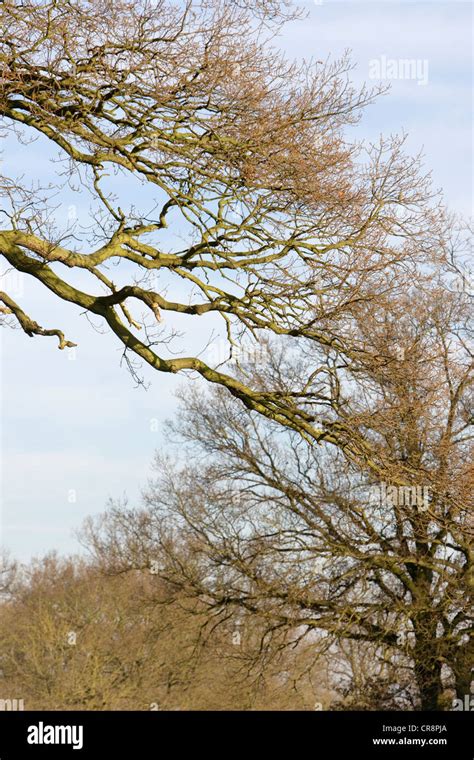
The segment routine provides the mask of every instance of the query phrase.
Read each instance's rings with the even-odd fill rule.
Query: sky
[[[128,497],[131,504],[136,503],[149,475],[155,449],[166,449],[168,443],[160,426],[176,409],[175,391],[188,380],[142,369],[149,389],[137,388],[126,368],[120,365],[122,350],[114,335],[97,333],[86,317],[49,297],[35,282],[0,270],[6,288],[40,324],[58,326],[79,345],[76,350],[58,351],[53,338],[29,338],[19,331],[0,329],[1,467],[1,542],[22,562],[53,549],[65,554],[79,549],[74,533],[86,516],[103,511],[109,498]],[[349,48],[355,68],[350,75],[355,84],[391,84],[391,91],[368,108],[353,134],[376,142],[380,135],[407,133],[407,150],[414,154],[423,151],[425,168],[432,170],[433,186],[442,188],[449,208],[466,215],[472,214],[472,3],[453,0],[425,2],[382,0],[365,1],[313,0],[301,4],[309,11],[308,17],[287,27],[276,42],[291,57],[307,60],[337,58]],[[40,140],[27,148],[9,142],[2,169],[46,180],[51,173],[50,148]],[[185,349],[202,350],[211,323],[183,317],[179,325],[186,333]],[[60,202],[60,214],[82,214],[80,202],[65,193]]]

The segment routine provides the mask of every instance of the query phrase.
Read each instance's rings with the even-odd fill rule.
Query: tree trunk
[[[416,639],[416,643],[413,652],[415,677],[419,692],[420,710],[434,711],[443,709],[442,703],[443,689],[441,677],[440,639],[436,637],[437,622],[435,617],[430,613],[424,612],[413,621]]]
[[[419,691],[420,701],[420,710],[433,711],[442,709],[441,705],[442,687],[440,675],[441,675],[441,666],[437,663],[427,662],[422,658],[419,660],[415,661],[415,674]]]
[[[466,696],[470,699],[472,698],[471,684],[473,680],[474,654],[474,639],[471,638],[465,645],[458,648],[457,654],[453,668],[454,677],[455,679],[456,697],[464,703]]]

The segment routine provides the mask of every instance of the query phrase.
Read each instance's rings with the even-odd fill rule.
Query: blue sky
[[[42,324],[58,326],[79,345],[75,352],[59,352],[53,339],[25,337],[20,331],[0,330],[2,422],[1,440],[2,450],[1,523],[3,543],[22,561],[53,548],[65,553],[78,549],[73,533],[86,515],[102,512],[108,497],[120,497],[126,492],[133,503],[147,479],[155,448],[167,445],[158,427],[175,409],[174,391],[183,380],[143,369],[150,386],[147,392],[135,386],[125,367],[120,367],[121,348],[114,336],[96,333],[83,315],[55,301],[31,280],[9,281],[26,310]],[[432,169],[434,186],[443,188],[449,207],[465,214],[472,214],[472,4],[467,2],[414,2],[325,0],[304,3],[310,17],[287,27],[277,42],[292,57],[324,59],[328,56],[338,57],[349,47],[356,68],[351,75],[355,83],[378,83],[369,74],[403,71],[400,61],[415,60],[427,83],[418,84],[420,78],[390,79],[391,91],[367,109],[356,135],[375,140],[382,134],[407,132],[410,153],[424,152],[426,168]],[[50,172],[48,146],[40,141],[28,148],[10,144],[5,163],[11,169],[45,180]],[[181,327],[188,333],[183,349],[203,349],[210,322],[182,319]],[[67,214],[73,202],[80,216],[82,200],[62,195],[60,213]]]

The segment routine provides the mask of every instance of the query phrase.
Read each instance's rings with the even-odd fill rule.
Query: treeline
[[[371,709],[377,700],[372,679],[360,677],[365,665],[361,662],[352,670],[354,651],[327,652],[316,661],[311,645],[280,640],[280,646],[265,647],[264,628],[253,616],[231,616],[219,626],[203,605],[178,597],[150,572],[145,570],[119,575],[109,575],[95,562],[79,557],[62,558],[51,554],[24,567],[9,565],[8,579],[4,566],[0,634],[0,703],[3,709],[10,709],[9,701],[21,700],[25,710],[280,710],[293,709],[316,710],[356,706]],[[331,673],[336,658],[338,670]]]

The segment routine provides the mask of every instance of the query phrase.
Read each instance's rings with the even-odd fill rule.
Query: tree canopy
[[[317,350],[335,349],[349,361],[357,360],[362,349],[343,330],[366,303],[395,291],[412,278],[419,264],[447,255],[445,216],[417,160],[404,155],[403,138],[382,139],[378,145],[363,145],[351,138],[348,130],[378,93],[350,85],[350,60],[289,62],[272,46],[272,35],[292,12],[287,3],[214,0],[203,2],[85,2],[64,0],[18,3],[7,0],[0,7],[1,26],[7,31],[0,44],[1,93],[0,104],[1,126],[23,142],[40,135],[60,151],[54,166],[57,182],[42,188],[34,177],[1,177],[2,212],[0,251],[8,266],[41,283],[64,309],[69,304],[99,319],[116,335],[133,372],[136,358],[163,372],[191,371],[226,388],[246,406],[318,440],[323,436],[348,445],[335,431],[322,431],[304,402],[315,390],[302,378],[285,394],[270,385],[265,391],[216,362],[205,361],[201,355],[181,356],[174,343],[173,313],[196,318],[219,317],[229,353],[245,339],[256,343],[271,334],[282,336],[289,347],[299,340],[309,341]],[[74,344],[57,325],[41,327],[27,309],[3,291],[0,296],[4,319],[30,336],[56,336],[61,349]],[[67,220],[54,198],[68,182],[90,201],[90,214],[83,222]],[[34,142],[23,150],[36,151]]]

